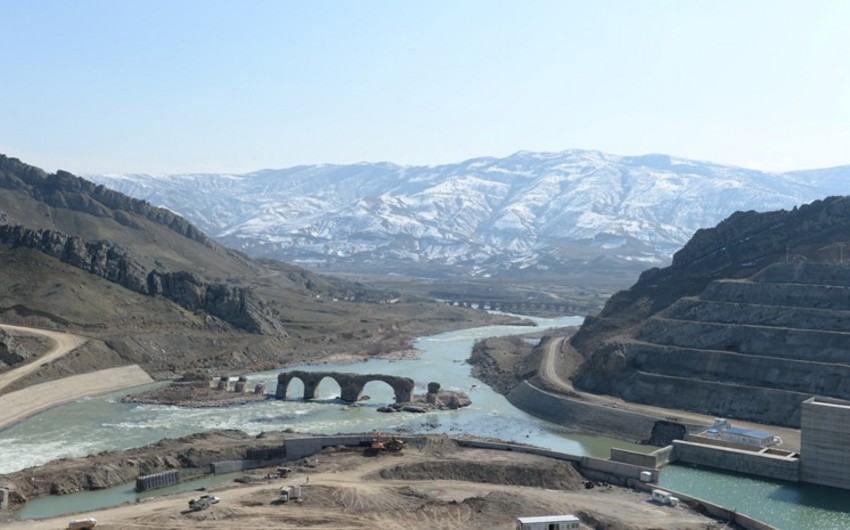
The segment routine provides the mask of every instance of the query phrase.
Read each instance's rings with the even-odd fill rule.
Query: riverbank
[[[137,365],[118,367],[68,377],[54,381],[30,386],[21,390],[0,395],[0,430],[35,414],[56,406],[86,397],[143,385],[154,381]]]
[[[331,448],[292,463],[293,473],[285,479],[268,479],[268,473],[275,468],[258,469],[246,474],[239,483],[229,483],[212,491],[222,502],[202,512],[187,512],[187,501],[198,494],[184,493],[81,515],[94,517],[106,528],[249,528],[288,528],[299,527],[356,529],[377,528],[414,529],[432,527],[447,529],[512,529],[517,516],[568,513],[576,514],[587,527],[615,530],[702,530],[721,527],[726,522],[704,517],[687,506],[665,507],[648,502],[648,494],[609,485],[587,489],[588,481],[568,462],[531,454],[462,447],[446,437],[427,437],[424,443],[408,444],[402,452],[364,458],[362,449]],[[151,448],[151,457],[177,458],[194,447],[199,455],[215,446],[229,454],[237,448],[279,443],[277,432],[264,438],[241,436],[235,432],[157,444]],[[102,454],[96,459],[74,459],[66,463],[69,468],[82,463],[82,467],[117,465],[121,462],[148,462],[138,451]],[[32,521],[6,521],[4,528],[37,530],[63,527],[71,517]],[[295,483],[301,486],[302,503],[277,504],[279,487]],[[36,475],[29,482],[39,482],[44,478]],[[179,445],[184,451],[174,452]]]

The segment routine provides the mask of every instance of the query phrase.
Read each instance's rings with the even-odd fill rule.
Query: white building
[[[570,515],[554,515],[551,516],[518,517],[516,523],[516,530],[568,530],[579,529],[580,520],[576,516]]]
[[[728,420],[720,418],[716,418],[713,426],[700,434],[701,436],[722,441],[727,443],[750,447],[761,448],[769,447],[781,444],[782,442],[781,438],[768,432],[743,428],[733,428]]]

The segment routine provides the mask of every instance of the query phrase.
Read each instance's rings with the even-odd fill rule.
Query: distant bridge
[[[395,394],[395,401],[399,403],[411,402],[415,383],[411,378],[379,374],[364,374],[332,372],[311,372],[296,370],[280,373],[278,377],[278,383],[275,395],[276,399],[287,399],[288,388],[291,381],[296,378],[302,381],[304,388],[303,399],[309,400],[318,398],[318,386],[324,378],[328,377],[336,381],[341,390],[340,400],[351,402],[355,402],[359,400],[366,384],[372,381],[382,381],[391,386]]]
[[[575,315],[580,313],[581,311],[572,305],[565,303],[533,302],[504,301],[494,300],[477,300],[455,299],[453,300],[444,300],[449,305],[457,306],[475,309],[499,311],[512,313],[525,314],[537,314],[541,313],[567,315]]]

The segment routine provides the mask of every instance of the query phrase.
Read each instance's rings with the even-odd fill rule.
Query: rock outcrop
[[[834,197],[787,212],[735,214],[714,229],[701,231],[676,255],[670,268],[648,270],[631,289],[614,295],[598,318],[590,318],[571,342],[586,358],[573,382],[581,389],[617,395],[631,401],[781,425],[799,426],[801,402],[814,394],[850,399],[850,252],[844,257],[844,239],[850,227],[850,198]]]
[[[282,334],[283,331],[265,302],[249,288],[204,282],[198,275],[185,271],[171,272],[160,270],[150,270],[136,260],[124,249],[107,241],[88,241],[54,231],[28,228],[21,226],[0,225],[0,243],[37,250],[71,265],[111,281],[135,292],[151,296],[162,296],[193,312],[204,312],[221,319],[238,328],[255,333]]]
[[[54,207],[71,209],[99,217],[109,217],[126,226],[138,228],[131,215],[138,215],[158,224],[166,226],[177,233],[205,245],[213,246],[208,237],[185,219],[163,208],[155,207],[146,201],[134,199],[101,185],[96,184],[62,170],[49,174],[40,169],[26,164],[15,158],[0,155],[0,188],[15,190]]]

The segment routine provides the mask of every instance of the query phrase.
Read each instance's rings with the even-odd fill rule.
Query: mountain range
[[[772,173],[663,155],[621,156],[592,151],[572,150],[556,153],[519,152],[504,158],[478,158],[455,164],[432,166],[402,166],[389,163],[361,163],[349,165],[312,165],[239,174],[204,173],[167,175],[129,174],[87,175],[88,179],[181,214],[219,242],[257,258],[274,258],[315,268],[395,271],[413,268],[434,276],[449,270],[473,276],[487,276],[519,271],[570,271],[614,265],[637,272],[649,266],[663,265],[699,229],[712,226],[736,211],[788,209],[826,196],[845,194],[850,166],[827,169]]]

